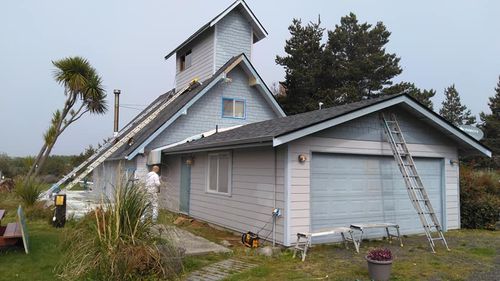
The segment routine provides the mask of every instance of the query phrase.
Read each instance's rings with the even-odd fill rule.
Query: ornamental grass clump
[[[150,231],[152,224],[151,219],[147,218],[148,209],[150,205],[147,194],[144,189],[130,181],[124,181],[116,186],[112,200],[108,199],[103,199],[100,207],[84,218],[72,229],[68,231],[66,244],[68,249],[66,256],[57,270],[61,278],[67,280],[144,280],[173,279],[181,266],[179,259],[171,259],[179,254],[174,246],[159,245],[157,240]],[[171,264],[176,260],[178,264]]]
[[[39,182],[39,181],[35,179],[31,179],[23,180],[22,178],[16,179],[14,191],[16,195],[20,198],[22,203],[24,207],[31,207],[35,205],[39,200],[40,196],[44,190],[44,185]]]
[[[389,249],[381,248],[375,248],[377,249],[370,250],[367,255],[366,258],[370,260],[377,261],[392,261],[393,259],[392,253]]]

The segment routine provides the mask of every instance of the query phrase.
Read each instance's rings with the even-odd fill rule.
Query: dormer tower
[[[231,58],[243,53],[250,59],[252,55],[252,45],[263,39],[267,36],[267,32],[255,16],[244,0],[238,0],[202,27],[172,51],[164,57],[168,59],[175,54],[176,62],[176,89],[181,89],[187,85],[194,79],[198,79],[202,81],[210,77]]]

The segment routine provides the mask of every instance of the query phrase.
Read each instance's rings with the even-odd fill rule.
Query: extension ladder
[[[119,134],[116,138],[117,142],[113,144],[109,142],[104,145],[92,156],[81,164],[51,187],[43,196],[49,198],[53,192],[59,192],[60,190],[59,186],[75,175],[79,171],[86,166],[86,169],[70,182],[64,189],[69,190],[81,181],[98,166],[119,149],[126,144],[139,132],[152,121],[169,105],[178,97],[195,86],[195,84],[201,84],[194,79],[188,86],[177,92],[154,110],[150,115],[134,128],[123,136]],[[121,131],[126,133],[126,129],[133,125],[132,122]],[[147,115],[151,111],[146,111],[143,115]],[[100,153],[106,149],[106,153]],[[136,119],[139,120],[142,116]]]
[[[404,137],[395,114],[390,114],[390,118],[386,118],[385,114],[381,112],[381,117],[385,131],[386,136],[394,156],[404,180],[411,201],[423,226],[425,234],[429,242],[432,252],[435,253],[435,241],[441,240],[447,250],[449,250],[441,225],[432,206],[425,188],[419,175],[412,156],[409,151]],[[432,236],[437,233],[437,237]]]

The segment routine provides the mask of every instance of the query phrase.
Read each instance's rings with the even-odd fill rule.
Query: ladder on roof
[[[188,90],[192,89],[195,85],[199,84],[198,80],[193,80],[190,84],[167,99],[167,101],[162,104],[156,109],[145,119],[129,132],[122,136],[118,135],[115,143],[109,142],[104,145],[93,155],[60,180],[44,193],[42,197],[48,198],[55,192],[59,192],[60,190],[59,186],[75,175],[79,171],[86,166],[86,169],[71,181],[64,189],[68,190],[72,188],[81,181],[98,166],[124,145],[128,143],[133,137],[152,121],[169,105],[178,97]],[[145,115],[150,112],[145,112],[144,115]],[[101,154],[105,149],[105,153]],[[132,124],[129,124],[130,127]]]
[[[448,251],[449,250],[441,225],[429,199],[427,192],[419,175],[412,156],[409,151],[404,137],[395,114],[390,114],[388,119],[385,114],[381,112],[381,117],[385,131],[386,136],[389,143],[395,159],[405,182],[409,197],[416,211],[424,229],[426,237],[429,242],[432,252],[435,253],[435,241],[441,241]]]

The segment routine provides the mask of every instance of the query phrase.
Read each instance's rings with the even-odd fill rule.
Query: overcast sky
[[[0,11],[0,152],[18,156],[35,154],[41,146],[43,131],[47,128],[52,112],[64,102],[63,89],[53,81],[51,61],[70,56],[83,56],[91,62],[102,76],[108,93],[108,102],[112,106],[113,88],[122,90],[121,102],[135,108],[121,108],[121,125],[125,124],[141,109],[159,95],[172,88],[174,84],[174,61],[166,61],[162,58],[196,30],[232,3],[232,0],[209,1],[195,0],[171,1],[66,1],[1,1]],[[275,56],[283,53],[284,42],[290,36],[287,29],[293,17],[300,18],[305,22],[316,20],[320,13],[324,28],[332,29],[341,17],[352,11],[364,22],[375,23],[381,20],[392,33],[387,49],[401,57],[402,74],[395,80],[415,82],[418,87],[437,89],[438,95],[433,101],[438,108],[443,98],[443,89],[454,82],[464,102],[476,114],[487,109],[487,98],[493,95],[500,71],[500,28],[500,1],[332,1],[249,0],[246,1],[270,34],[254,46],[252,59],[258,71],[268,84],[283,79],[284,71],[274,61]],[[113,113],[111,109],[105,116],[87,117],[68,129],[58,141],[53,154],[77,154],[90,144],[95,144],[104,138],[112,135]]]

